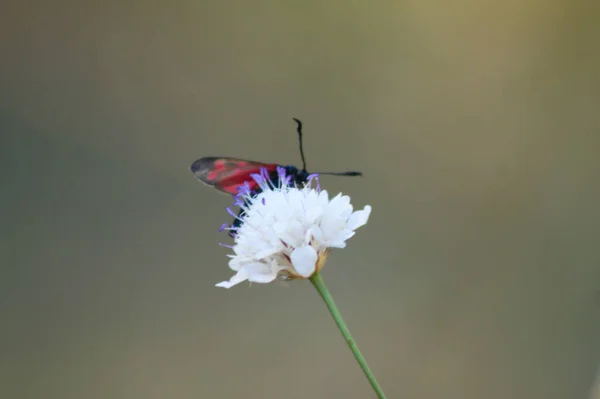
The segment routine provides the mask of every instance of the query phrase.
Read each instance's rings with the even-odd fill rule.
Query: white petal
[[[327,205],[327,192],[323,195],[323,192],[319,193],[313,190],[313,191],[308,192],[306,197],[304,201],[304,218],[306,223],[310,224],[314,224],[318,219],[322,217]]]
[[[311,239],[317,242],[317,243],[321,243],[323,240],[323,235],[321,230],[319,226],[315,225],[312,225],[307,231],[307,233],[305,239],[306,244],[309,244]]]
[[[350,200],[349,196],[343,195],[340,193],[330,201],[329,205],[329,209],[331,210],[335,210],[335,212],[340,212],[345,209],[349,207],[350,207],[351,210]]]
[[[328,197],[328,193],[327,190],[322,190],[319,194],[319,199],[321,202],[322,206],[323,206],[327,205],[329,201]]]
[[[304,228],[298,220],[292,219],[291,220],[281,221],[276,222],[273,227],[276,233],[280,240],[284,241],[288,246],[296,247],[302,245],[304,236]]]
[[[327,212],[323,217],[321,221],[320,226],[322,232],[323,240],[326,242],[337,239],[339,231],[347,227],[347,219],[341,218],[335,213]]]
[[[314,272],[316,268],[316,264],[318,257],[316,250],[310,246],[307,245],[296,249],[292,251],[290,258],[296,272],[302,276],[306,278],[310,277]]]
[[[276,247],[269,247],[261,250],[256,253],[255,258],[260,260],[280,251],[280,248]]]
[[[234,275],[229,281],[224,281],[220,283],[216,284],[216,287],[229,288],[242,282],[247,280],[248,278],[247,274],[244,269],[242,269]]]
[[[247,274],[249,281],[259,283],[267,283],[271,282],[276,279],[279,269],[276,263],[272,262],[266,263],[256,262],[244,266],[243,269]]]
[[[348,226],[347,224],[348,229],[354,230],[366,224],[368,220],[369,216],[371,212],[371,208],[368,204],[363,210],[354,212],[348,220]]]
[[[324,244],[325,247],[334,248],[343,248],[347,247],[345,241],[350,238],[355,234],[353,231],[349,231],[343,232],[337,236],[334,240],[326,241]]]
[[[329,248],[337,248],[342,249],[346,247],[346,244],[344,240],[339,240],[335,241],[332,241],[328,243],[326,247]]]

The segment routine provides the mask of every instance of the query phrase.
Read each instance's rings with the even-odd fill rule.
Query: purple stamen
[[[261,202],[263,206],[266,205],[266,201],[264,197],[263,197],[261,201]]]
[[[278,166],[277,169],[278,179],[283,185],[283,182],[285,182],[287,176],[286,175],[286,171],[284,167]]]
[[[228,224],[226,223],[224,223],[220,226],[219,231],[219,232],[223,232],[228,226]]]
[[[244,200],[240,197],[242,196],[234,196],[234,200],[233,204],[234,206],[243,207],[245,204]]]
[[[309,174],[311,175],[307,176],[307,183],[311,184],[313,180],[315,180],[317,184],[316,187],[316,189],[319,193],[321,190],[320,186],[319,175],[317,174]]]
[[[233,249],[233,245],[232,247],[231,245],[219,242],[219,245],[226,248]]]
[[[238,186],[237,188],[238,196],[248,195],[250,190],[248,182],[244,182],[244,185]]]
[[[259,174],[250,174],[250,175],[256,182],[259,186],[262,186],[264,183],[264,177]]]
[[[269,173],[265,167],[261,167],[260,170],[261,176],[262,176],[267,187],[275,188],[275,186],[271,179],[269,175]]]
[[[242,220],[238,217],[238,215],[233,212],[228,206],[226,209],[226,210],[230,215],[236,219]]]
[[[267,167],[262,167],[260,168],[260,172],[261,176],[265,179],[268,179],[269,177],[268,172],[266,168]]]

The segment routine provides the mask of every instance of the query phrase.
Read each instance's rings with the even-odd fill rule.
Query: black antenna
[[[299,143],[301,158],[303,163],[303,167],[302,171],[305,172],[307,171],[306,167],[306,163],[303,149],[302,132],[302,123],[299,119],[293,118],[293,119],[297,124],[297,131],[299,139]]]
[[[347,176],[361,176],[363,175],[362,172],[354,171],[348,171],[344,172],[319,172],[315,174],[322,175],[328,175]]]
[[[302,133],[302,122],[296,118],[292,118],[297,124],[297,131],[299,139],[300,152],[302,161],[303,163],[303,167],[302,171],[307,173],[306,164],[303,148]],[[320,172],[316,174],[344,176],[362,176],[362,172],[354,171],[348,171],[344,172]]]

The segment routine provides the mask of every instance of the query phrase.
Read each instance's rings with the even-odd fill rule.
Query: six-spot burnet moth
[[[289,184],[293,185],[307,182],[310,175],[306,168],[306,163],[303,148],[302,122],[295,118],[293,118],[297,125],[297,131],[301,158],[303,166],[299,169],[293,165],[282,166],[277,164],[272,163],[268,164],[259,162],[227,157],[217,157],[213,156],[201,158],[192,163],[190,168],[192,172],[200,181],[220,191],[234,195],[238,195],[238,188],[245,185],[249,188],[251,192],[256,193],[260,192],[258,185],[251,175],[256,174],[261,174],[261,169],[266,170],[268,176],[275,185],[279,184],[279,177],[277,171],[277,167],[284,167],[286,174],[290,179]],[[343,176],[361,176],[362,172],[352,171],[344,172],[321,172],[316,174],[334,175]],[[239,217],[235,219],[232,227],[239,227]]]

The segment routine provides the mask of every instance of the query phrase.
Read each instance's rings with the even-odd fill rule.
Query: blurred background
[[[224,210],[231,200],[198,183],[189,170],[190,163],[201,156],[220,155],[299,165],[294,116],[305,123],[305,149],[310,171],[358,169],[364,178],[323,177],[322,183],[329,191],[349,193],[355,206],[373,205],[370,223],[358,231],[346,250],[333,252],[323,274],[357,341],[389,398],[588,398],[600,363],[600,188],[600,86],[599,9],[596,2],[550,0],[357,2],[197,1],[53,1],[32,1],[4,3],[0,17],[0,170],[2,185],[0,224],[0,396],[4,398],[365,398],[374,396],[311,284],[241,285],[226,291],[213,285],[232,276],[221,241],[229,240],[217,227],[231,220]]]

